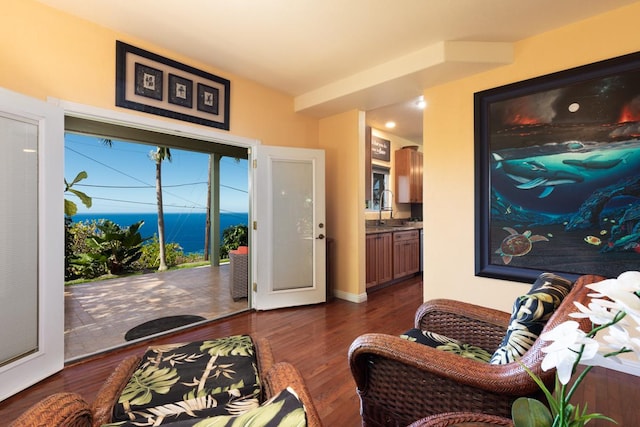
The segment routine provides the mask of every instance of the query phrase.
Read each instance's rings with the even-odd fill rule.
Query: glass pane
[[[38,124],[6,115],[0,115],[0,149],[2,153],[0,169],[0,192],[2,199],[0,206],[0,251],[0,325],[4,325],[0,330],[0,366],[20,357],[38,350],[38,235],[37,231],[38,217],[38,206],[37,202],[38,190],[37,156]]]
[[[301,161],[284,161],[274,160],[273,165],[273,179],[272,183],[273,205],[273,244],[272,249],[274,274],[273,279],[273,290],[283,290],[313,287],[313,251],[314,247],[313,188],[313,166],[311,162]]]

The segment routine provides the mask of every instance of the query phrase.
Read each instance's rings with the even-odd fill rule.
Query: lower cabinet
[[[387,233],[368,234],[366,237],[366,287],[373,286],[391,281],[393,277],[392,233]]]
[[[418,272],[420,267],[420,242],[418,230],[406,230],[408,231],[387,232],[371,234],[367,234],[366,239],[366,288],[386,283],[409,276]]]
[[[419,230],[410,230],[393,233],[393,261],[394,273],[393,278],[398,279],[418,272],[420,265],[420,251]]]

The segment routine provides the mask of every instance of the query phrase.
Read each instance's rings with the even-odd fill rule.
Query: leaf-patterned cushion
[[[574,285],[571,281],[552,273],[542,273],[536,280],[528,293],[517,298],[513,307],[511,319],[505,336],[501,344],[491,357],[491,364],[505,364],[513,362],[526,353],[528,349],[532,347],[548,320]]]
[[[251,410],[241,415],[224,415],[199,419],[193,419],[171,422],[166,424],[167,427],[224,427],[245,426],[250,425],[254,427],[304,427],[307,425],[306,416],[303,405],[296,394],[291,388],[287,388],[259,407]],[[105,425],[101,427],[136,427],[140,425],[132,422],[118,422]]]
[[[258,407],[261,390],[254,345],[249,335],[239,335],[205,341],[165,345],[149,347],[136,370],[122,392],[113,410],[113,421],[144,421],[154,426],[177,420],[218,415],[238,415]]]
[[[437,333],[422,330],[414,328],[406,332],[399,337],[441,350],[457,354],[463,357],[483,362],[489,362],[491,357],[491,353],[482,348],[464,343]]]

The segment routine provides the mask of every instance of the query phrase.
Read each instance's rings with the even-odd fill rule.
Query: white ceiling
[[[294,96],[296,111],[322,117],[351,107],[368,111],[368,123],[379,128],[381,119],[394,118],[399,124],[393,133],[411,139],[422,136],[421,113],[417,112],[401,125],[400,112],[388,106],[411,100],[411,105],[426,86],[503,64],[509,59],[504,45],[632,3],[636,0],[295,0],[37,0],[42,3],[115,30],[150,42],[221,70],[247,78]],[[475,47],[443,46],[443,42],[490,42],[485,46]]]

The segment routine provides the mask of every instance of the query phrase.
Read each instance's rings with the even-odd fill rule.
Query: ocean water
[[[164,213],[165,229],[165,242],[170,243],[175,242],[181,246],[184,253],[204,253],[206,213]],[[76,214],[73,218],[73,222],[82,222],[103,219],[108,219],[124,228],[129,226],[139,221],[145,220],[140,232],[143,238],[150,237],[157,233],[157,213],[87,213],[85,214]],[[226,228],[233,225],[248,225],[248,213],[220,213],[220,234]]]

